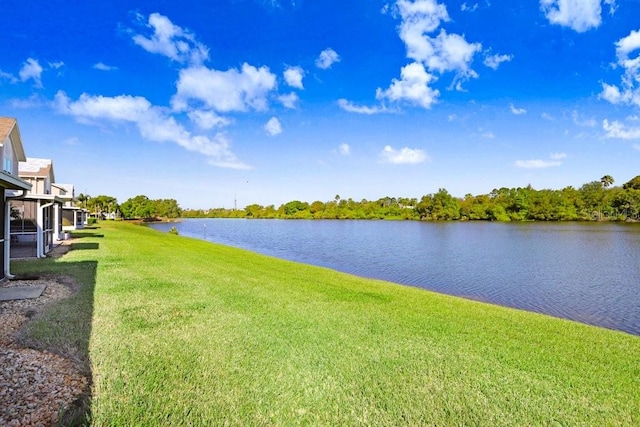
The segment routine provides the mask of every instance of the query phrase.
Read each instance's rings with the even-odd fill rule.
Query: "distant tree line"
[[[536,190],[530,186],[524,187],[495,189],[488,194],[476,195],[467,194],[464,198],[456,198],[442,188],[435,193],[426,195],[419,199],[386,197],[374,201],[345,199],[337,195],[330,202],[316,201],[310,203],[296,200],[285,203],[276,209],[274,205],[264,206],[253,204],[239,210],[221,208],[206,210],[184,210],[181,216],[189,218],[270,218],[295,219],[395,219],[418,220],[477,220],[500,221],[576,221],[580,220],[595,221],[605,220],[620,221],[640,221],[640,174],[620,187],[613,187],[614,179],[609,175],[605,175],[600,180],[589,182],[576,189],[572,185],[559,190]]]
[[[76,199],[76,205],[85,208],[94,216],[100,218],[111,218],[151,220],[174,219],[181,217],[182,211],[175,199],[161,199],[153,200],[144,195],[140,195],[130,198],[121,204],[118,204],[117,199],[113,197],[104,195],[94,196],[85,195],[81,193]]]
[[[129,199],[120,205],[120,211],[124,219],[143,219],[147,220],[156,219],[172,219],[179,218],[182,212],[176,200],[172,199],[160,199],[152,200],[143,195],[139,195]]]

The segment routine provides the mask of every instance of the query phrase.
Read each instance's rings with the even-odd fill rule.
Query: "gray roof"
[[[7,137],[12,136],[11,140],[12,139],[14,147],[16,158],[20,161],[26,158],[22,142],[20,135],[18,124],[16,119],[7,117],[0,117],[0,145],[2,145]]]
[[[74,192],[74,185],[72,184],[66,184],[54,183],[51,185],[53,185],[64,190],[67,194],[73,194]]]
[[[53,163],[51,159],[47,159],[35,158],[27,157],[26,161],[22,162],[19,162],[19,175],[30,176],[37,176],[46,177],[51,175],[52,181],[54,181],[53,167]]]

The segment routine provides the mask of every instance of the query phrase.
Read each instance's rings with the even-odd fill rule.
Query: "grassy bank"
[[[93,380],[91,412],[94,425],[551,425],[640,425],[640,337],[543,316],[460,299],[281,260],[127,224],[105,222],[98,228],[77,233],[72,252],[58,260],[13,263],[14,272],[31,273],[43,271],[74,275],[83,285],[79,293],[32,324],[25,334],[35,343],[90,357],[89,371]]]

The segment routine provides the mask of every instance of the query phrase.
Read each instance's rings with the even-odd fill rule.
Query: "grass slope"
[[[141,425],[539,425],[640,425],[640,337],[354,276],[277,259],[123,223],[101,223],[101,228],[77,233],[81,243],[62,259],[14,263],[16,272],[50,271],[76,276],[84,285],[78,294],[31,324],[25,334],[43,347],[74,349],[89,356],[93,383],[91,411],[93,425],[118,426]]]

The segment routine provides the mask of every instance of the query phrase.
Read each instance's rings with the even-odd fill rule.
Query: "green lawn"
[[[247,425],[640,425],[640,337],[548,317],[456,298],[277,259],[129,224],[102,222],[100,228],[77,232],[73,250],[61,259],[13,263],[14,272],[31,273],[41,271],[72,275],[84,284],[77,294],[32,323],[24,335],[34,344],[85,359],[93,381],[91,404],[92,424],[101,426],[168,425],[176,426]]]

